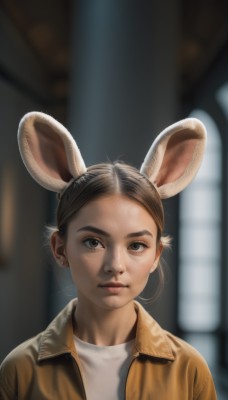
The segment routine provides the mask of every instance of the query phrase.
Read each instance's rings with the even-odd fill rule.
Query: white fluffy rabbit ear
[[[76,178],[86,172],[86,168],[80,152],[74,139],[65,127],[49,115],[38,112],[32,112],[25,115],[20,122],[18,132],[18,140],[21,156],[26,167],[34,179],[42,186],[47,189],[60,193],[64,190],[72,179]]]
[[[142,165],[140,172],[149,178],[149,179],[156,187],[162,199],[168,198],[173,196],[180,192],[192,182],[200,166],[204,153],[206,141],[206,130],[202,122],[194,118],[187,118],[170,126],[160,133],[150,148]]]

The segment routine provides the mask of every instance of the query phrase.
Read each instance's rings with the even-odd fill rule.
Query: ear
[[[157,248],[154,261],[152,266],[150,270],[150,274],[154,272],[157,269],[160,259],[163,249],[163,246],[161,242],[160,242],[158,246],[157,247]]]
[[[52,252],[55,259],[58,264],[63,267],[64,266],[69,266],[67,258],[65,252],[65,245],[64,241],[61,237],[57,231],[52,234],[50,243]]]
[[[189,185],[194,178],[200,166],[204,153],[206,141],[206,130],[203,124],[197,119],[193,118],[189,118],[178,122],[165,129],[156,139],[149,150],[143,163],[140,172],[146,176],[156,187],[162,199],[171,197],[182,191],[186,187]]]
[[[38,112],[32,112],[25,115],[19,124],[18,135],[19,148],[24,164],[34,179],[43,187],[52,191],[59,192],[63,191],[71,180],[82,174],[86,171],[85,165],[75,141],[66,128],[52,117],[48,115]]]

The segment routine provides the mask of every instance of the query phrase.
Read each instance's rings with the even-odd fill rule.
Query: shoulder
[[[16,371],[19,366],[21,367],[19,368],[26,366],[26,364],[30,364],[36,362],[37,358],[38,358],[40,338],[42,334],[38,334],[38,335],[22,343],[10,352],[3,361],[0,367],[0,377],[3,371],[7,370],[9,371],[13,370]]]
[[[36,336],[25,341],[12,350],[6,357],[3,361],[0,367],[0,371],[7,366],[14,365],[14,367],[18,365],[17,364],[23,360],[28,361],[34,360],[37,358],[39,350],[40,336],[41,338],[42,333],[41,333]]]
[[[200,400],[211,400],[216,399],[214,385],[211,373],[205,360],[199,352],[184,340],[165,330],[149,315],[142,306],[136,303],[136,307],[138,315],[138,320],[136,338],[136,344],[138,351],[150,357],[151,365],[154,366],[154,360],[155,358],[157,363],[160,359],[163,365],[166,365],[169,372],[169,376],[172,382],[179,382],[179,384],[191,391],[192,389],[192,398]]]
[[[198,368],[199,365],[199,368],[205,367],[207,370],[208,368],[207,364],[205,360],[198,350],[197,350],[191,345],[184,340],[165,330],[163,330],[164,333],[168,342],[171,347],[175,360],[182,364],[182,363],[186,363],[188,360],[188,364],[189,368],[193,367]]]
[[[138,318],[137,327],[140,338],[140,342],[145,343],[147,349],[149,349],[149,354],[156,356],[156,355],[160,358],[164,357],[168,360],[173,361],[177,364],[186,364],[190,368],[205,367],[207,370],[207,363],[199,352],[192,346],[182,339],[176,336],[170,332],[162,328],[153,318],[139,303],[135,302],[137,309],[138,314]]]
[[[71,301],[55,318],[48,326],[45,330],[34,337],[24,342],[11,351],[3,361],[0,367],[0,399],[1,397],[1,393],[4,389],[8,393],[15,392],[16,388],[19,383],[24,386],[26,381],[31,381],[38,371],[40,362],[48,358],[53,358],[66,352],[70,352],[69,338],[72,328],[71,316],[75,306],[75,301]]]
[[[202,355],[195,348],[185,341],[169,332],[163,331],[167,338],[172,349],[175,358],[174,365],[176,365],[177,369],[181,373],[183,377],[188,377],[188,379],[194,386],[195,398],[204,399],[209,399],[211,395],[211,399],[217,398],[212,396],[212,392],[214,395],[215,393],[214,382],[208,365],[206,361]],[[207,392],[210,396],[208,398]]]
[[[23,375],[25,379],[29,379],[30,375],[32,374],[33,368],[37,360],[38,355],[40,338],[41,334],[40,334],[35,337],[28,340],[22,343],[9,353],[0,366],[0,395],[2,390],[9,395],[15,393],[16,389],[17,383],[19,376]]]
[[[136,339],[139,343],[138,346],[142,353],[145,348],[145,354],[149,354],[153,357],[163,358],[170,361],[175,361],[175,364],[179,364],[186,363],[188,360],[188,365],[196,365],[203,363],[203,365],[206,365],[205,361],[198,351],[186,342],[173,334],[162,328],[159,324],[139,303],[135,303],[137,308],[137,316],[138,314],[137,325]]]

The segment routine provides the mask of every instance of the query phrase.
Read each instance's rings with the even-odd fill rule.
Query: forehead
[[[122,230],[138,230],[147,228],[150,229],[156,229],[156,225],[150,213],[146,209],[146,208],[135,200],[133,200],[123,195],[115,194],[116,195],[103,196],[97,199],[91,201],[81,208],[74,218],[72,220],[70,224],[78,225],[95,225],[105,230],[116,229],[120,228]]]

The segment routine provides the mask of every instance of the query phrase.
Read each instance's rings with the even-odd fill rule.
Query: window
[[[212,118],[205,112],[201,110],[194,110],[190,116],[198,118],[205,124],[208,134],[206,153],[200,170],[195,181],[180,195],[180,255],[179,294],[178,292],[179,302],[178,318],[180,328],[185,332],[213,332],[218,328],[220,321],[220,294],[221,236],[220,230],[221,216],[221,144],[219,132]]]
[[[228,281],[227,258],[228,253],[227,248],[227,234],[224,237],[224,245],[226,248],[226,260],[223,260],[223,268],[222,275],[223,279],[222,286],[222,325],[221,329],[223,337],[221,342],[222,354],[221,360],[222,358],[222,364],[228,366],[228,297],[227,293]],[[226,129],[227,128],[228,122],[228,82],[225,82],[216,92],[216,99],[221,108],[225,118]],[[226,191],[226,200],[227,198],[227,186],[225,183],[223,190]],[[227,130],[228,129],[224,130],[224,135],[228,136],[227,135]],[[227,147],[225,150],[226,158],[227,156]],[[227,219],[226,221],[226,232],[227,230]],[[226,211],[227,209],[227,203],[226,205]],[[227,165],[227,160],[226,163]]]

